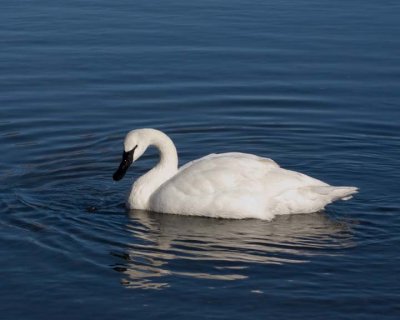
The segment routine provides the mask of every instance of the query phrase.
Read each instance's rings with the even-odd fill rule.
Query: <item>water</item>
[[[398,319],[400,315],[399,249],[400,241],[400,170],[400,90],[400,6],[397,1],[246,1],[96,1],[5,1],[0,9],[0,139],[2,155],[0,159],[0,319],[115,319],[119,318],[222,319],[306,319]],[[300,171],[333,184],[358,186],[361,192],[351,201],[332,204],[324,213],[278,217],[271,222],[253,220],[235,221],[175,216],[125,210],[123,202],[132,180],[147,171],[157,160],[153,150],[130,169],[128,177],[117,184],[110,179],[119,162],[125,132],[139,127],[154,127],[165,131],[176,142],[181,164],[211,152],[240,151],[271,157],[286,168]]]

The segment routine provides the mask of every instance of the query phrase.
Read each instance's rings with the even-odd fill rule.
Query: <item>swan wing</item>
[[[337,199],[344,199],[357,191],[353,188],[347,187],[333,187],[319,180],[301,173],[281,168],[272,160],[252,155],[239,153],[225,153],[223,154],[212,154],[189,163],[182,167],[177,174],[163,184],[152,196],[150,200],[150,210],[162,212],[192,215],[202,215],[211,217],[272,219],[276,214],[301,213],[314,212],[322,209],[326,205]]]
[[[180,168],[177,174],[165,184],[165,187],[172,186],[178,189],[186,194],[201,195],[226,192],[231,190],[247,188],[254,188],[256,184],[263,180],[269,171],[275,168],[279,168],[278,164],[270,159],[249,154],[233,153],[212,154],[188,163]]]
[[[249,211],[260,212],[265,202],[264,192],[268,173],[272,170],[280,168],[273,160],[243,153],[224,153],[210,155],[191,162],[180,168],[177,174],[167,181],[151,196],[150,205],[151,210],[164,212],[222,217],[241,218],[235,215],[235,211],[244,214]]]

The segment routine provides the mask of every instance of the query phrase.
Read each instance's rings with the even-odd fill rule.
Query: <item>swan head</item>
[[[135,130],[129,132],[126,136],[124,142],[124,149],[121,162],[117,170],[113,176],[113,180],[117,181],[122,179],[126,173],[131,164],[137,160],[146,150],[149,145],[148,135],[146,134],[145,129],[141,129]]]

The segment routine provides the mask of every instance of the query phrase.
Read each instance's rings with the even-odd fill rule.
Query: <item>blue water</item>
[[[308,319],[400,319],[400,208],[399,201],[400,179],[400,6],[398,1],[257,0],[149,1],[32,1],[2,1],[0,12],[0,319]],[[332,184],[359,186],[360,192],[354,199],[329,206],[325,212],[279,217],[271,222],[252,220],[234,221],[158,214],[138,211],[127,212],[123,200],[132,181],[156,164],[156,151],[150,151],[129,170],[128,177],[116,184],[111,178],[119,163],[125,132],[142,126],[163,129],[177,144],[181,164],[212,152],[241,151],[272,158],[284,167],[308,174]]]

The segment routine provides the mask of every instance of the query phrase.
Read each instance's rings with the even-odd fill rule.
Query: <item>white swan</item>
[[[212,154],[190,162],[178,169],[178,158],[176,149],[171,139],[160,131],[153,129],[139,129],[128,132],[124,144],[123,160],[112,178],[116,181],[122,179],[130,165],[139,158],[149,146],[154,146],[159,149],[160,159],[158,164],[134,183],[127,201],[127,207],[131,209],[139,209],[165,213],[239,219],[246,218],[254,218],[269,220],[278,214],[309,213],[319,211],[328,204],[338,199],[347,200],[358,190],[354,187],[335,187],[303,174],[281,168],[273,160],[243,153],[232,153]]]

